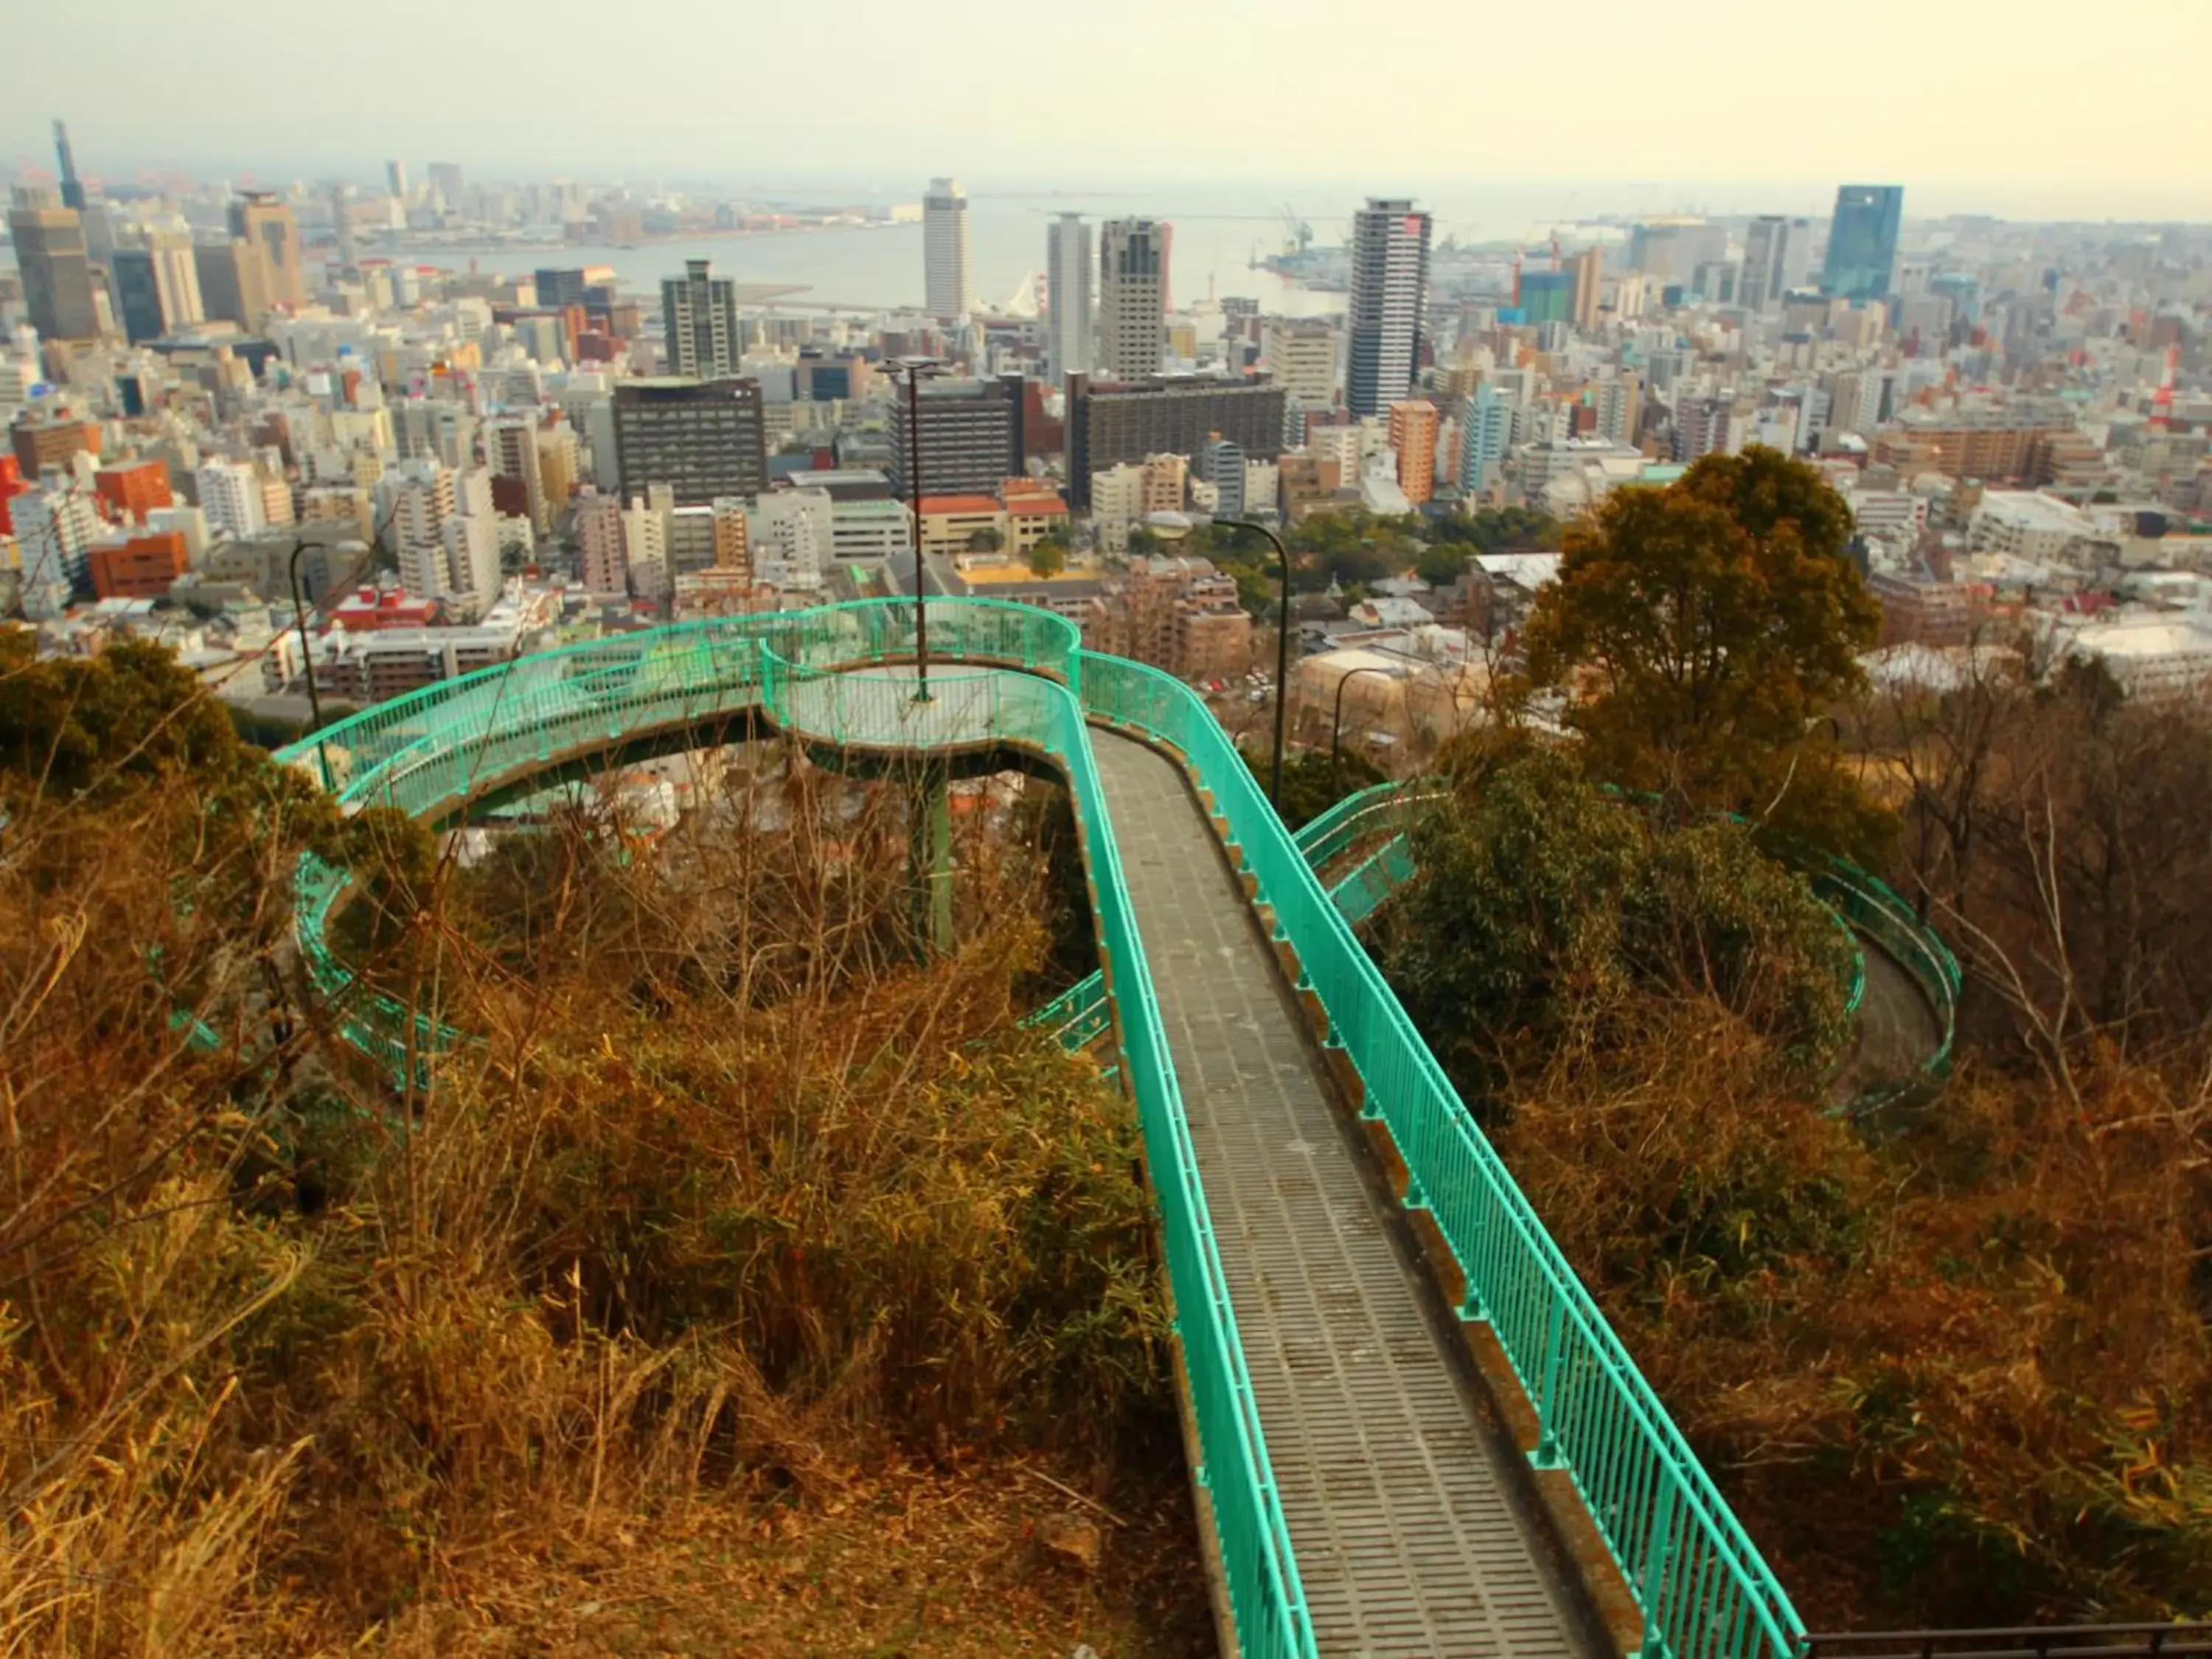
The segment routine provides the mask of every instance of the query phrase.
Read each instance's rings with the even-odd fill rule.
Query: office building
[[[1575,299],[1575,278],[1572,271],[1525,271],[1521,279],[1521,308],[1523,321],[1534,326],[1550,322],[1566,324],[1572,320]]]
[[[33,587],[58,594],[63,599],[91,590],[86,555],[101,530],[92,495],[71,483],[55,488],[36,488],[15,497],[10,504],[27,609]]]
[[[733,280],[711,276],[709,259],[686,259],[684,276],[663,279],[661,285],[668,369],[672,374],[703,379],[727,378],[736,373],[743,347],[738,320]],[[540,305],[548,303],[540,294]]]
[[[675,376],[625,380],[615,387],[613,413],[619,491],[624,498],[643,495],[651,483],[667,484],[678,506],[710,505],[720,497],[757,498],[766,485],[765,410],[759,382],[750,379],[691,380]]]
[[[1241,447],[1249,458],[1272,459],[1282,453],[1285,396],[1281,388],[1263,379],[1241,380],[1154,376],[1133,382],[1097,382],[1077,375],[1070,380],[1066,420],[1067,475],[1078,508],[1088,508],[1091,476],[1125,463],[1142,463],[1157,455],[1196,456],[1215,434]]]
[[[1024,396],[1020,376],[1006,376],[993,380],[926,379],[920,382],[916,400],[921,488],[929,495],[988,492],[1023,471]],[[891,402],[890,474],[895,491],[902,501],[910,495],[913,447],[907,398],[901,390]]]
[[[1417,507],[1433,498],[1440,415],[1435,404],[1422,398],[1394,402],[1388,410],[1388,430],[1390,447],[1397,457],[1397,481],[1408,503]]]
[[[1103,380],[1133,381],[1159,374],[1163,366],[1168,269],[1167,227],[1150,219],[1119,219],[1104,222],[1100,235],[1098,325],[1095,373]]]
[[[967,197],[957,179],[933,178],[924,200],[923,230],[927,310],[942,319],[965,316],[973,308]]]
[[[581,268],[538,268],[534,272],[535,301],[540,307],[558,308],[587,304],[587,271]]]
[[[1431,221],[1428,213],[1415,211],[1411,199],[1370,198],[1355,216],[1352,252],[1352,284],[1347,313],[1346,405],[1356,417],[1379,415],[1391,403],[1403,398],[1411,388],[1419,362],[1425,318]]]
[[[1091,228],[1079,214],[1061,214],[1048,232],[1046,362],[1048,376],[1057,383],[1071,374],[1088,374],[1092,368],[1094,339]]]
[[[301,307],[307,298],[298,228],[292,210],[275,192],[248,191],[231,204],[228,216],[233,240],[245,242],[259,262],[263,288],[269,305]]]
[[[486,422],[483,429],[484,455],[490,471],[493,496],[499,510],[529,520],[534,536],[542,538],[550,532],[554,507],[545,489],[540,455],[538,417],[534,412],[496,417]]]
[[[432,162],[428,165],[427,174],[428,185],[440,206],[449,211],[459,211],[462,204],[464,188],[464,172],[459,165],[448,162]]]
[[[1210,435],[1197,457],[1196,476],[1213,489],[1215,496],[1213,510],[1217,517],[1242,519],[1247,509],[1245,486],[1247,458],[1242,447],[1217,434]]]
[[[1601,247],[1591,246],[1575,256],[1570,269],[1573,279],[1572,297],[1572,320],[1577,330],[1595,330],[1601,313],[1603,255]]]
[[[409,196],[409,180],[405,161],[399,160],[389,160],[386,164],[388,194],[403,201]]]
[[[98,468],[94,479],[95,497],[114,520],[127,525],[146,522],[150,514],[175,504],[166,465],[158,459],[113,463]]]
[[[174,331],[202,321],[205,315],[199,286],[194,246],[190,234],[180,230],[154,230],[146,234],[147,251],[152,255],[155,290],[165,328]]]
[[[1338,367],[1338,331],[1327,319],[1269,319],[1264,326],[1263,343],[1265,362],[1271,381],[1300,405],[1310,410],[1327,410],[1335,404]]]
[[[1828,296],[1857,301],[1882,300],[1893,290],[1901,226],[1903,186],[1848,185],[1838,187],[1823,269],[1820,291]]]
[[[87,196],[76,169],[65,123],[58,118],[52,123],[60,178],[60,198],[62,206],[82,213],[87,208]]]
[[[153,599],[166,596],[172,584],[190,568],[184,537],[173,532],[147,532],[119,537],[92,546],[88,552],[88,574],[94,594],[100,599]]]
[[[1517,398],[1508,387],[1487,382],[1479,387],[1465,406],[1459,480],[1462,489],[1470,495],[1480,494],[1496,482],[1513,442]]]
[[[338,264],[349,268],[356,264],[356,256],[348,189],[343,183],[333,183],[330,189],[328,201]]]
[[[167,331],[158,291],[153,254],[144,249],[118,249],[108,263],[116,311],[129,341],[134,344],[160,337]]]
[[[15,189],[8,223],[31,325],[45,340],[98,339],[101,332],[95,276],[89,259],[80,213],[61,204],[50,191],[20,185]]]
[[[1804,285],[1810,270],[1811,232],[1808,220],[1771,215],[1756,217],[1747,228],[1745,256],[1736,295],[1736,302],[1754,312],[1769,313],[1778,309],[1784,295]]]
[[[258,330],[270,303],[261,259],[248,244],[235,239],[199,243],[194,249],[195,268],[206,318],[228,321],[248,331]]]

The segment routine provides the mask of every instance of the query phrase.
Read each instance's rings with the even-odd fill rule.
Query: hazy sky
[[[51,166],[47,119],[69,118],[84,171],[126,179],[148,168],[372,179],[386,155],[458,161],[473,174],[718,179],[768,184],[838,179],[916,191],[927,173],[956,172],[976,189],[1207,182],[1428,191],[1553,182],[1595,212],[1622,183],[1657,184],[1718,209],[1812,205],[1844,179],[1905,182],[1910,213],[1978,209],[2014,216],[2212,218],[2212,0],[1514,0],[1491,5],[1461,0],[1098,0],[1090,4],[878,0],[664,0],[306,6],[269,0],[103,0],[97,7],[10,6],[0,161]]]

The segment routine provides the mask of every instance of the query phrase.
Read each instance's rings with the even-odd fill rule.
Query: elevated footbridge
[[[1197,695],[1157,670],[1081,650],[1073,627],[1045,611],[989,600],[928,600],[929,699],[917,700],[912,601],[873,602],[656,629],[522,659],[366,711],[295,744],[283,757],[324,776],[349,808],[382,803],[434,823],[462,820],[476,802],[579,757],[757,722],[823,756],[966,756],[970,764],[1048,764],[1066,781],[1077,812],[1103,961],[1103,1033],[1138,1114],[1163,1246],[1202,1533],[1229,1641],[1243,1655],[1578,1654],[1609,1650],[1726,1659],[1792,1656],[1804,1632],[1790,1602],[1463,1105],[1351,929],[1341,886],[1333,897]],[[346,1008],[349,1034],[413,1066],[449,1035],[363,998],[323,938],[349,875],[310,858],[298,872],[300,945],[320,990]]]

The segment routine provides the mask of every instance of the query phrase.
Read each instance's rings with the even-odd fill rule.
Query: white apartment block
[[[218,538],[246,538],[266,528],[265,501],[258,474],[250,463],[219,459],[203,463],[195,471],[201,507],[206,515],[210,532]]]

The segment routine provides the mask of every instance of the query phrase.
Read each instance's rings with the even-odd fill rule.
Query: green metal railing
[[[1537,1464],[1570,1476],[1644,1613],[1644,1652],[1725,1659],[1789,1655],[1804,1630],[1790,1601],[1443,1073],[1388,985],[1267,801],[1231,741],[1189,689],[1157,670],[1096,657],[1085,663],[1082,695],[1087,713],[1177,750],[1226,822],[1231,848],[1251,877],[1326,1013],[1328,1044],[1343,1050],[1364,1083],[1364,1113],[1388,1126],[1408,1169],[1407,1206],[1428,1212],[1466,1276],[1463,1317],[1487,1322],[1538,1414]]]
[[[932,657],[1026,672],[932,673],[930,702],[917,705],[911,675],[870,669],[913,656],[910,601],[878,601],[693,624],[580,644],[444,684],[343,720],[284,752],[311,769],[326,757],[346,803],[384,802],[419,817],[444,817],[490,788],[559,759],[644,733],[757,710],[787,732],[830,744],[902,750],[987,743],[1022,746],[1054,760],[1068,776],[1095,890],[1111,1009],[1068,993],[1052,1006],[1063,1029],[1110,1018],[1145,1138],[1217,1549],[1241,1650],[1253,1655],[1310,1655],[1314,1642],[1170,1056],[1085,723],[1104,720],[1179,754],[1225,822],[1231,852],[1250,874],[1326,1014],[1328,1042],[1347,1056],[1364,1084],[1364,1114],[1388,1125],[1409,1170],[1408,1206],[1428,1212],[1467,1276],[1463,1316],[1487,1321],[1537,1413],[1536,1463],[1570,1477],[1643,1609],[1644,1652],[1717,1659],[1781,1659],[1803,1632],[1789,1601],[1419,1036],[1315,869],[1374,834],[1401,805],[1368,791],[1291,836],[1231,742],[1189,688],[1153,669],[1079,652],[1073,627],[1041,611],[981,599],[929,603]],[[299,874],[301,945],[322,988],[352,995],[351,975],[331,957],[323,932],[350,878],[309,860]],[[353,1012],[348,1030],[413,1062],[451,1035],[385,1000]],[[1394,839],[1337,884],[1379,896],[1407,854]],[[1885,890],[1860,892],[1871,934],[1897,921],[1903,904]],[[1955,991],[1956,967],[1945,952],[1925,967]]]
[[[1032,749],[1058,763],[1069,779],[1098,907],[1102,950],[1115,994],[1123,1078],[1135,1099],[1161,1222],[1164,1251],[1216,1547],[1242,1651],[1302,1659],[1315,1653],[1311,1632],[1178,1086],[1075,688],[1083,669],[1074,627],[1042,610],[989,601],[944,600],[928,605],[933,659],[1003,665],[1025,673],[932,673],[930,702],[918,704],[912,676],[867,672],[872,665],[913,656],[912,603],[868,601],[763,618],[728,619],[581,643],[441,684],[340,721],[278,757],[315,772],[327,760],[345,805],[386,804],[417,817],[440,817],[521,773],[653,730],[703,724],[756,708],[784,730],[827,743],[896,750],[995,742]],[[421,1076],[422,1054],[454,1041],[449,1030],[383,997],[365,1000],[326,944],[327,924],[351,877],[311,859],[300,866],[295,930],[318,988],[347,1008],[346,1034],[405,1076]]]

